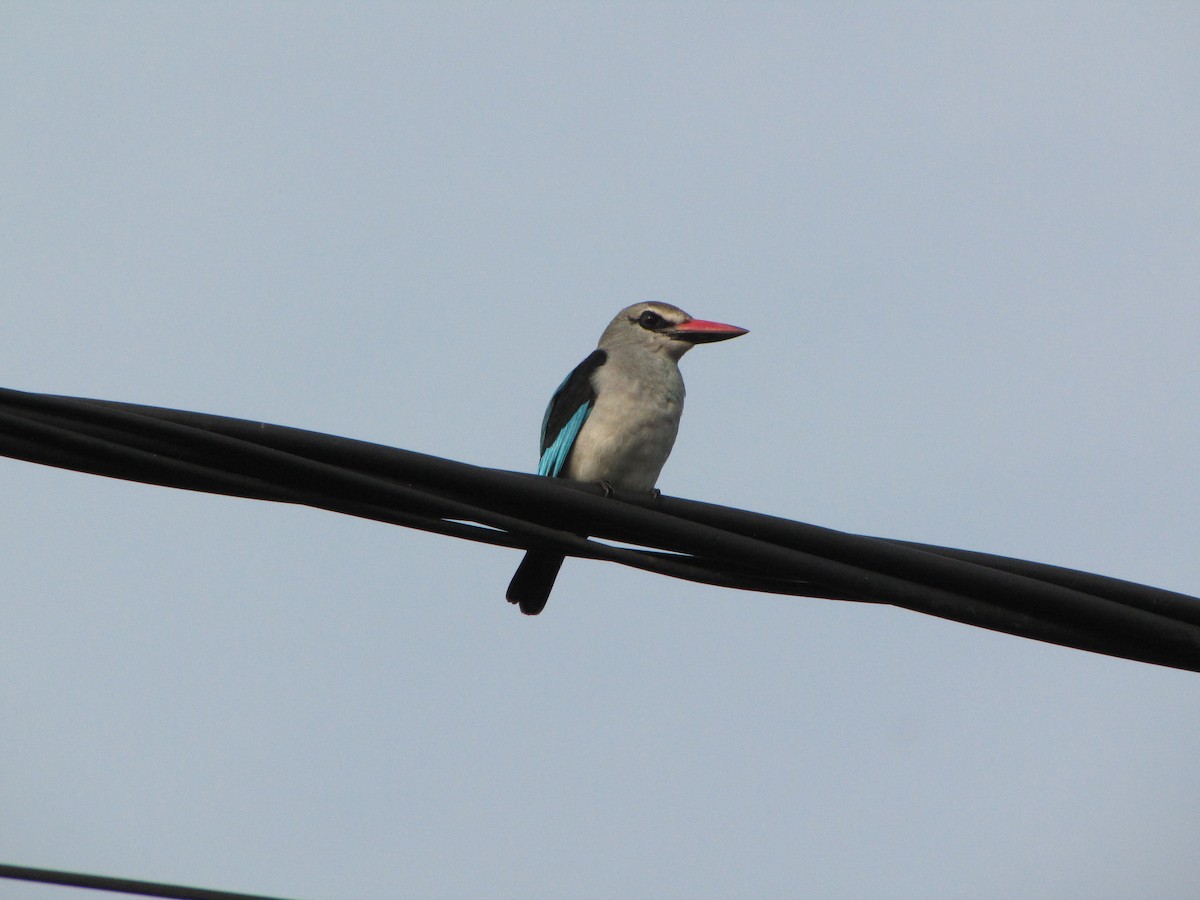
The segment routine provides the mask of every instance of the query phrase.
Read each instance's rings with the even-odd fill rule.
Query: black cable
[[[0,878],[98,890],[132,895],[168,898],[175,900],[283,900],[279,898],[176,885],[55,870],[0,864]]]
[[[770,593],[890,604],[989,629],[1140,661],[1200,671],[1200,600],[1103,576],[976,552],[850,534],[755,513],[676,498],[618,494],[616,503],[593,486],[479,467],[404,450],[280,426],[190,412],[105,401],[43,395],[0,389],[0,454],[44,464],[159,485],[303,505],[506,547],[551,547],[567,555],[606,560],[696,582]],[[610,546],[609,540],[637,547]]]

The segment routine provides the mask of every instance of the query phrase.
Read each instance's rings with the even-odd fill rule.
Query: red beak
[[[735,326],[706,320],[692,319],[675,327],[671,332],[672,337],[687,341],[692,344],[716,342],[733,338],[746,334],[748,330]]]

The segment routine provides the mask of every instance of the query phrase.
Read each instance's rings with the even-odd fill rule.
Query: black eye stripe
[[[658,314],[650,310],[645,310],[639,315],[635,321],[644,328],[652,330],[662,327],[665,323],[663,318]]]

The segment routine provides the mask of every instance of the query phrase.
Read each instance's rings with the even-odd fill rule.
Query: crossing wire
[[[391,447],[277,425],[172,409],[0,389],[0,455],[109,477],[204,492],[303,505],[464,539],[516,548],[547,548],[573,556],[608,561],[691,581],[775,594],[888,604],[984,628],[1117,657],[1200,672],[1200,599],[1095,574],[973,551],[847,533],[757,513],[678,498],[618,492],[610,499],[596,486],[481,467]]]

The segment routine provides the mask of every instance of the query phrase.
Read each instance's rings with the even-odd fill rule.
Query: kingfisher
[[[741,327],[695,318],[675,306],[660,302],[641,302],[621,310],[602,332],[597,348],[570,373],[554,393],[543,417],[538,475],[600,484],[608,492],[619,490],[652,492],[675,442],[686,393],[677,362],[696,344],[723,341],[749,333]],[[528,615],[537,615],[543,610],[565,557],[553,551],[529,550],[512,578],[505,597]]]

